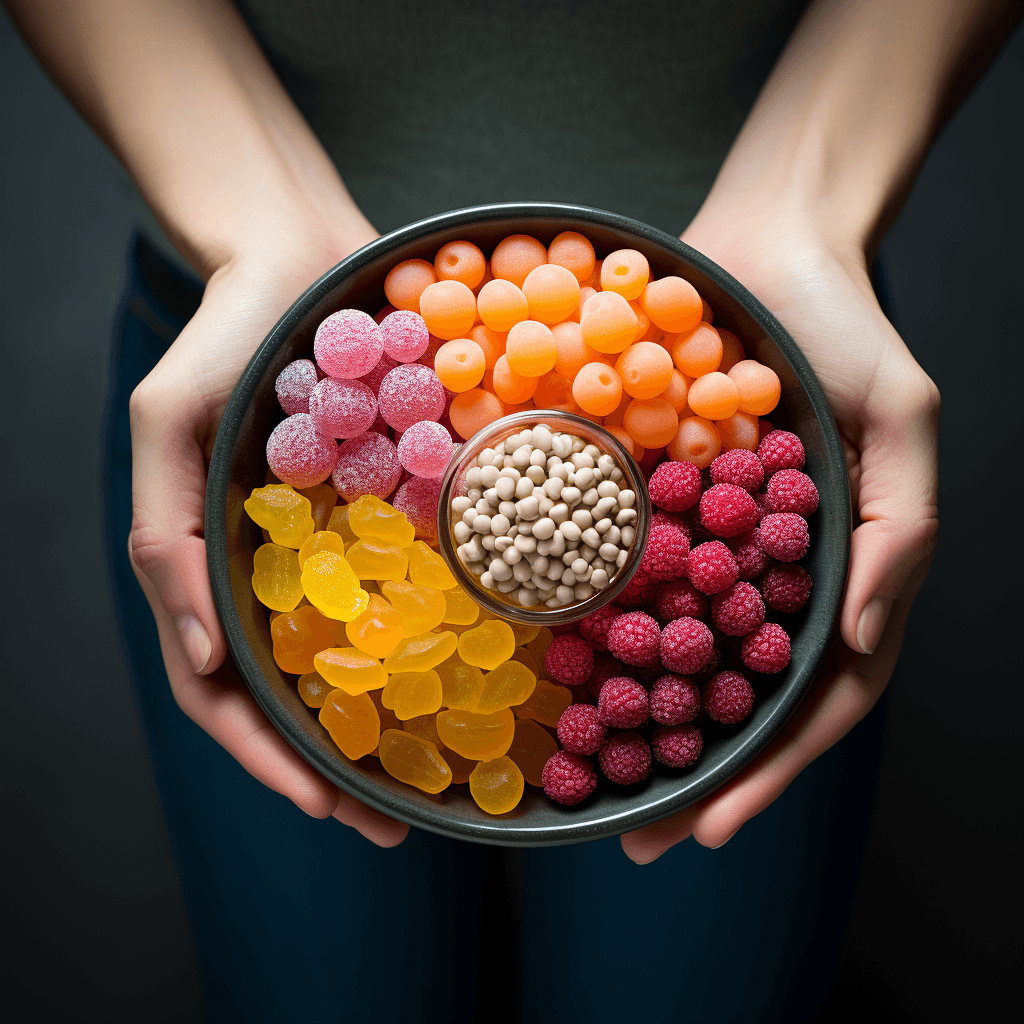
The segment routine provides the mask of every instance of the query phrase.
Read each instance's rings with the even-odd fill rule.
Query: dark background
[[[35,1019],[119,1022],[199,1020],[201,1013],[194,950],[141,725],[117,639],[101,540],[98,433],[107,379],[108,347],[134,218],[110,157],[41,71],[0,13],[0,96],[3,102],[0,207],[0,316],[5,370],[3,624],[6,705],[2,724],[3,898],[9,940],[7,1004],[30,1003]],[[822,1022],[861,1018],[921,1022],[995,1018],[999,1006],[1013,1004],[1021,962],[1019,771],[1021,680],[1013,649],[1020,635],[1017,529],[1024,436],[1021,299],[1024,31],[1019,30],[939,139],[882,251],[893,320],[943,395],[940,497],[942,532],[933,567],[915,606],[891,690],[876,809],[837,977]]]

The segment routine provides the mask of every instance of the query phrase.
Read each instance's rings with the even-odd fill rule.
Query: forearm
[[[819,0],[809,8],[772,73],[731,150],[705,206],[711,211],[723,203],[749,202],[752,208],[810,220],[837,247],[861,254],[869,253],[897,212],[935,134],[986,67],[1020,16],[1021,5],[1003,0]]]
[[[22,32],[58,85],[126,167],[172,241],[206,278],[241,254],[271,250],[300,235],[317,239],[324,249],[357,247],[373,236],[373,229],[359,212],[322,147],[288,97],[232,5],[225,0],[150,0],[144,4],[126,0],[5,0]]]

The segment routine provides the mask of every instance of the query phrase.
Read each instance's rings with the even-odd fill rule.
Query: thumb
[[[858,500],[861,523],[852,535],[850,570],[840,623],[842,636],[847,645],[858,653],[871,654],[876,648],[893,604],[917,566],[933,551],[937,538],[937,435],[939,404],[937,388],[921,370],[917,379],[891,390],[903,396],[898,408],[889,403],[879,417],[866,425],[862,447]]]
[[[199,415],[190,400],[160,384],[168,376],[159,365],[136,389],[129,401],[133,458],[132,467],[133,520],[129,540],[129,555],[136,572],[147,576],[170,617],[187,660],[195,672],[206,674],[221,666],[227,650],[212,598],[203,533],[206,471],[197,431]]]

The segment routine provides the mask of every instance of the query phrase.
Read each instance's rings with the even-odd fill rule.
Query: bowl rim
[[[789,683],[776,708],[759,724],[749,723],[746,734],[721,763],[687,788],[600,817],[567,815],[563,822],[528,827],[513,820],[443,821],[436,815],[423,815],[339,757],[332,764],[308,738],[277,727],[283,708],[255,659],[237,612],[230,583],[226,513],[234,445],[256,389],[277,352],[307,313],[345,278],[402,245],[434,233],[463,225],[502,220],[572,220],[632,234],[689,262],[744,307],[746,313],[779,349],[796,372],[822,432],[827,464],[845,467],[845,457],[833,416],[818,378],[801,349],[771,312],[726,270],[676,237],[630,217],[588,206],[545,202],[509,202],[467,207],[431,216],[379,236],[335,265],[297,297],[256,349],[231,394],[218,427],[207,476],[204,531],[209,575],[214,602],[232,657],[251,694],[287,742],[316,770],[358,799],[400,821],[445,836],[498,846],[553,846],[607,838],[651,824],[702,799],[745,768],[770,743],[796,709],[818,675],[839,614],[848,567],[852,525],[849,487],[840,488],[841,519],[846,525],[835,575],[841,582],[829,594],[821,619],[830,625],[814,642],[813,665]]]

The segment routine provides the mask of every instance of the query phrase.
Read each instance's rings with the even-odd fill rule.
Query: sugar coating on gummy
[[[346,441],[341,445],[336,467],[332,475],[332,484],[345,501],[353,502],[366,493],[385,500],[399,483],[402,469],[395,446],[387,436],[371,431]]]
[[[699,688],[690,680],[678,674],[669,673],[659,677],[652,686],[649,694],[650,716],[654,721],[662,725],[676,725],[691,721],[698,715],[701,701]]]
[[[727,541],[727,545],[732,553],[737,565],[739,579],[747,581],[754,579],[766,570],[770,563],[770,557],[757,545],[756,531],[749,531]]]
[[[600,721],[598,709],[590,704],[572,704],[562,713],[557,726],[557,737],[563,748],[570,753],[582,755],[592,755],[598,751],[605,738],[606,731],[604,726]]]
[[[649,696],[643,686],[629,677],[615,677],[604,681],[598,699],[598,715],[601,723],[612,728],[629,729],[642,727],[649,720]]]
[[[562,750],[552,755],[545,764],[541,775],[544,792],[549,798],[562,805],[571,806],[579,803],[591,795],[597,785],[597,774],[591,762],[587,758]]]
[[[764,623],[761,627],[744,638],[741,648],[741,658],[744,665],[753,671],[768,674],[773,674],[781,671],[789,664],[791,656],[791,643],[788,633],[777,623]]]
[[[580,634],[595,650],[603,652],[607,650],[607,636],[608,630],[613,620],[622,613],[622,609],[610,604],[604,606],[582,619],[578,624]]]
[[[659,650],[661,630],[656,620],[651,616],[641,611],[631,611],[616,617],[611,623],[606,636],[607,650],[615,657],[626,664],[638,667],[649,667],[657,664],[660,657]]]
[[[280,480],[296,488],[308,488],[323,482],[330,476],[338,461],[339,453],[337,442],[319,432],[312,417],[307,413],[299,413],[288,417],[275,427],[267,441],[266,454],[269,467]]]
[[[454,452],[454,445],[450,434],[444,426],[432,420],[424,420],[415,423],[402,433],[397,448],[399,459],[403,467],[416,476],[431,479],[442,477]]]
[[[811,515],[817,510],[819,499],[817,488],[809,476],[799,470],[791,469],[783,469],[773,474],[768,483],[766,494],[768,508],[773,512],[794,513],[804,517]]]
[[[765,603],[774,610],[784,613],[792,613],[801,609],[809,598],[812,586],[812,578],[802,566],[790,564],[784,564],[773,567],[766,573],[761,585]]]
[[[386,353],[383,353],[373,368],[358,379],[368,387],[376,398],[378,394],[380,385],[384,378],[391,370],[401,364]]]
[[[749,492],[738,486],[726,482],[712,486],[702,494],[699,505],[701,525],[718,537],[729,538],[748,531],[758,524],[760,515],[757,504]]]
[[[658,466],[650,478],[648,486],[651,501],[660,508],[672,512],[681,512],[692,507],[700,498],[702,485],[700,469],[692,463],[679,461],[667,461]]]
[[[754,705],[754,692],[748,680],[740,673],[732,671],[722,671],[713,676],[705,686],[702,696],[703,708],[708,717],[723,724],[736,724],[748,716]]]
[[[806,554],[809,544],[809,534],[806,521],[800,516],[794,513],[771,513],[762,519],[756,531],[756,539],[758,544],[765,553],[781,562],[795,562]]]
[[[710,468],[710,477],[714,484],[729,483],[751,492],[756,492],[764,482],[764,467],[755,453],[744,449],[733,449],[715,458]]]
[[[708,614],[708,598],[698,590],[685,578],[661,583],[653,594],[653,604],[656,617],[664,624],[678,618],[687,617],[702,619]]]
[[[696,762],[700,755],[703,743],[701,731],[689,721],[678,725],[662,725],[654,728],[651,739],[651,752],[655,759],[666,766],[676,768],[684,768]]]
[[[319,367],[330,376],[343,379],[353,379],[361,377],[373,369],[383,353],[383,338],[381,329],[369,314],[359,310],[347,309],[332,314],[325,319],[318,328],[314,340],[314,356]]]
[[[650,746],[638,733],[630,731],[616,734],[608,738],[602,745],[598,753],[598,759],[602,772],[610,782],[620,785],[633,785],[646,779],[650,773],[652,762]]]
[[[418,363],[398,365],[383,378],[378,393],[378,404],[382,415],[387,423],[396,430],[404,432],[415,423],[425,420],[437,421],[444,412],[446,404],[445,390],[433,370]]]
[[[709,541],[699,545],[691,551],[687,559],[686,574],[695,587],[702,592],[709,595],[720,592],[733,584],[738,578],[738,566],[729,548],[720,541]]]
[[[764,623],[765,609],[761,593],[752,584],[745,582],[737,582],[727,589],[711,597],[711,616],[714,626],[727,636],[744,636],[759,628]]]
[[[327,377],[317,383],[309,397],[309,411],[319,431],[326,436],[341,439],[353,438],[367,431],[377,418],[377,401],[369,387],[358,380],[343,380]]]
[[[276,379],[275,390],[282,409],[288,415],[309,412],[309,397],[320,378],[315,365],[310,359],[298,359],[286,365]]]
[[[772,430],[762,438],[758,446],[757,454],[764,468],[766,474],[770,475],[782,469],[802,469],[805,461],[805,451],[802,443],[796,434],[783,430]]]
[[[409,310],[397,310],[384,318],[380,324],[382,335],[384,353],[399,363],[411,363],[419,359],[426,351],[430,342],[430,334],[425,322],[419,313]]]
[[[545,654],[544,667],[554,681],[566,686],[580,685],[587,682],[594,668],[594,657],[592,649],[582,637],[572,632],[554,637]]]
[[[688,544],[692,547],[692,537],[689,525],[681,514],[673,513],[658,509],[653,514],[651,518],[651,526],[668,525],[674,526],[686,535]]]
[[[417,538],[432,543],[437,540],[437,519],[441,488],[441,479],[429,479],[418,477],[412,477],[399,486],[392,503],[395,508],[404,513],[415,529]]]
[[[701,670],[708,664],[714,651],[714,638],[710,629],[705,623],[690,617],[682,617],[669,623],[662,632],[660,643],[660,657],[665,668],[672,672],[688,676]]]
[[[660,524],[651,527],[639,568],[653,580],[658,581],[679,578],[685,573],[686,560],[690,550],[689,533],[685,532],[674,525]]]

